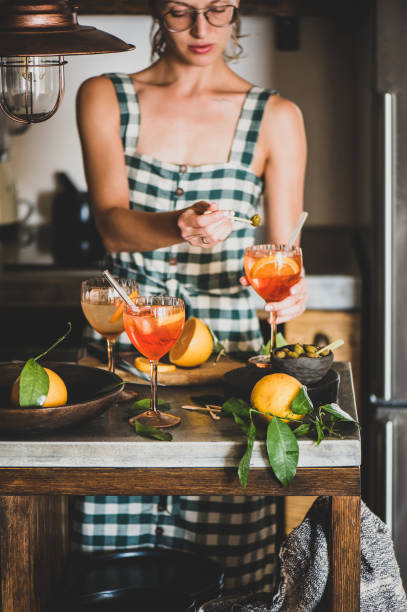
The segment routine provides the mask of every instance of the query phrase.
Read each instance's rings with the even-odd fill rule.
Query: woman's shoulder
[[[280,127],[285,128],[290,126],[293,128],[302,126],[303,122],[303,118],[301,110],[295,102],[279,95],[270,95],[265,106],[263,125],[265,129],[276,129]]]

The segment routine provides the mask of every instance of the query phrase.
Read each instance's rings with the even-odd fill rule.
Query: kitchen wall
[[[272,18],[244,16],[242,25],[245,57],[232,65],[236,72],[258,85],[278,89],[282,95],[296,101],[303,111],[309,147],[309,155],[305,194],[305,208],[310,212],[309,225],[353,225],[365,221],[367,206],[362,204],[361,191],[365,196],[368,188],[361,188],[364,172],[360,166],[360,139],[356,138],[367,115],[364,101],[361,105],[358,95],[365,65],[355,62],[354,31],[348,21],[320,18],[302,18],[300,26],[301,47],[299,51],[286,52],[276,51],[274,43],[274,22]],[[142,16],[82,16],[79,21],[84,25],[89,23],[136,44],[136,50],[128,53],[96,56],[70,57],[66,69],[66,94],[62,105],[54,117],[42,124],[31,126],[26,133],[12,138],[10,150],[10,158],[20,197],[37,202],[37,212],[30,220],[34,224],[47,222],[50,218],[53,192],[55,188],[54,173],[62,170],[68,173],[79,188],[86,190],[75,120],[75,96],[80,83],[88,77],[105,72],[116,71],[133,72],[145,67],[149,61],[149,40],[150,18]]]

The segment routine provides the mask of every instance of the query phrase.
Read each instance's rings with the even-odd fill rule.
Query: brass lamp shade
[[[77,7],[73,6],[68,0],[59,0],[52,2],[29,0],[5,0],[0,6],[0,57],[74,55],[87,54],[114,53],[135,49],[134,45],[128,44],[114,36],[90,26],[80,26],[77,21]]]

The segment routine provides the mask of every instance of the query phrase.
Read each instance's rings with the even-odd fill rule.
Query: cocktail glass
[[[150,409],[134,418],[144,424],[159,428],[167,428],[175,426],[180,422],[181,418],[158,410],[157,403],[157,361],[168,352],[181,334],[185,320],[185,306],[182,299],[168,296],[140,296],[134,300],[134,306],[125,305],[123,317],[125,330],[131,342],[140,353],[150,360],[151,384],[151,392]]]
[[[107,349],[108,367],[109,371],[114,372],[115,368],[115,356],[114,345],[119,335],[124,331],[123,316],[124,305],[122,300],[118,294],[105,277],[99,276],[88,279],[82,282],[81,287],[81,306],[85,316],[92,328],[104,337],[107,343]],[[137,283],[134,279],[116,278],[117,281],[123,289],[129,296],[136,297],[138,293],[138,288]]]
[[[244,262],[245,274],[250,284],[259,295],[267,302],[278,302],[290,296],[290,289],[300,278],[302,266],[302,253],[300,247],[287,247],[283,244],[279,245],[271,244],[260,244],[245,248]],[[275,346],[276,323],[276,313],[273,309],[270,314],[270,354]],[[258,365],[269,362],[269,356],[261,356],[255,360]]]

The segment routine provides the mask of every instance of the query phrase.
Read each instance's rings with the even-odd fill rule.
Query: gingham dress
[[[139,546],[157,546],[202,552],[225,566],[225,592],[235,592],[247,589],[268,590],[274,587],[275,553],[275,505],[273,497],[222,496],[192,497],[188,496],[148,497],[101,496],[80,498],[76,501],[73,517],[73,547],[84,550],[133,548]],[[157,212],[182,209],[200,200],[216,201],[221,209],[232,209],[240,216],[248,218],[259,211],[263,183],[250,169],[265,104],[273,92],[253,86],[246,95],[235,132],[228,163],[196,166],[175,165],[136,152],[140,120],[138,98],[131,78],[125,74],[110,74],[120,105],[121,131],[129,184],[131,209]],[[136,277],[141,294],[176,294],[185,300],[189,315],[197,316],[207,322],[228,350],[258,350],[261,340],[257,317],[248,290],[240,286],[239,279],[243,272],[243,255],[245,247],[253,243],[253,228],[239,225],[223,243],[209,250],[191,246],[187,243],[142,253],[118,253],[112,256],[112,272],[125,277]]]

